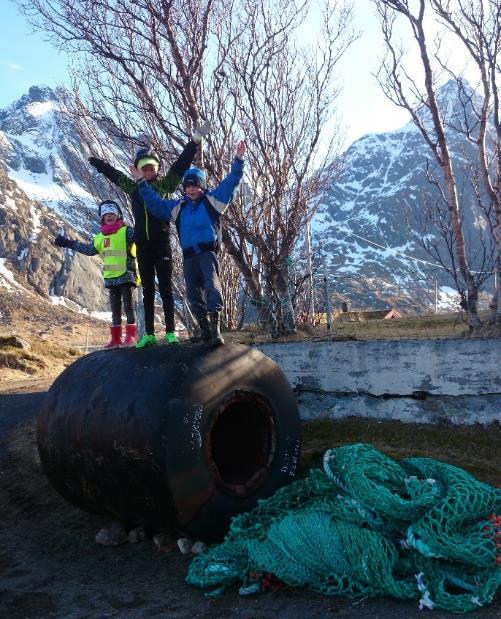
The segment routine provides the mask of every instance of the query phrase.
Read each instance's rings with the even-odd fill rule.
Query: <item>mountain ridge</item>
[[[449,304],[454,295],[449,278],[433,264],[414,238],[420,232],[412,219],[418,220],[425,200],[431,202],[436,199],[425,180],[424,171],[432,156],[417,127],[411,122],[390,132],[369,134],[353,142],[343,154],[344,170],[324,195],[312,225],[314,241],[325,262],[331,281],[332,293],[336,303],[347,302],[351,306],[378,309],[394,305],[411,310],[433,308],[436,281],[441,302]],[[110,185],[88,165],[89,147],[80,138],[65,111],[63,93],[44,86],[32,86],[25,95],[0,111],[0,189],[0,221],[7,232],[0,237],[0,256],[18,281],[46,298],[62,297],[92,310],[108,310],[100,273],[99,261],[53,247],[52,240],[62,227],[70,236],[86,240],[97,231],[96,207],[99,200],[110,196]],[[464,162],[474,155],[473,147],[462,140],[448,127],[455,159]],[[465,207],[468,236],[478,234],[479,221],[471,197],[467,195]],[[439,93],[442,107],[453,115],[457,109],[457,94],[449,83]],[[118,149],[108,153],[112,162],[124,166],[123,155]],[[426,122],[427,109],[419,112]],[[95,190],[91,193],[87,188],[90,183]]]
[[[416,125],[411,121],[392,132],[368,134],[353,142],[343,155],[344,168],[339,178],[326,193],[312,225],[312,235],[322,247],[329,270],[345,281],[341,295],[347,301],[354,296],[367,305],[373,307],[392,305],[392,294],[397,297],[401,307],[433,307],[435,300],[435,282],[438,281],[438,293],[444,301],[455,296],[452,280],[440,266],[436,265],[417,240],[425,234],[421,228],[426,210],[439,200],[439,193],[426,179],[426,169],[430,170],[443,183],[431,152]],[[444,109],[446,129],[455,166],[455,173],[459,188],[464,188],[461,197],[466,239],[476,239],[469,257],[472,270],[477,267],[476,253],[480,238],[487,239],[476,205],[474,195],[467,189],[467,177],[459,164],[474,161],[476,154],[474,147],[452,128],[450,115],[456,114],[459,104],[452,85],[448,83],[436,93],[440,109]],[[371,282],[375,278],[388,284],[388,294]],[[429,123],[429,111],[423,108],[418,114],[425,124]],[[348,283],[349,277],[360,281]]]

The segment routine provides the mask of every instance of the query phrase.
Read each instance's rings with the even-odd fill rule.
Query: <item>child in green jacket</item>
[[[170,241],[170,229],[169,222],[160,219],[148,213],[134,180],[108,163],[95,157],[91,157],[88,162],[115,185],[131,196],[131,201],[137,250],[137,257],[143,292],[145,324],[145,335],[136,346],[142,348],[156,343],[154,332],[154,315],[155,275],[158,281],[158,287],[163,306],[166,332],[165,336],[167,343],[175,343],[179,341],[175,332],[174,307],[172,288],[172,255]],[[198,145],[210,130],[210,123],[206,122],[194,132],[192,140],[187,143],[179,157],[163,177],[159,173],[161,162],[157,154],[151,148],[143,148],[137,151],[134,162],[135,167],[140,168],[147,182],[162,196],[166,197],[176,190],[185,172],[190,166],[196,154]]]

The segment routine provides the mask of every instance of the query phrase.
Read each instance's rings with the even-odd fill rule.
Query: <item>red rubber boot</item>
[[[125,329],[125,338],[122,347],[127,347],[134,346],[137,342],[137,324],[126,324]]]
[[[119,347],[121,344],[122,329],[121,325],[110,326],[111,340],[103,347],[106,349],[111,349]]]

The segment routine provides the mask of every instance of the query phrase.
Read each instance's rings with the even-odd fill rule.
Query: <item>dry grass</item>
[[[336,314],[333,318],[330,333],[325,323],[315,326],[307,324],[299,325],[297,333],[272,340],[270,334],[254,326],[250,326],[240,332],[225,333],[225,338],[230,342],[259,343],[271,341],[321,341],[331,339],[335,341],[356,340],[354,341],[392,339],[424,339],[447,338],[482,337],[501,337],[501,326],[491,326],[486,324],[473,332],[457,313],[447,314],[433,314],[406,316],[395,319],[387,319],[381,318],[381,312],[350,312],[346,314]],[[487,321],[487,314],[481,315],[482,319]]]
[[[39,378],[54,378],[81,354],[76,350],[63,345],[62,346],[33,335],[24,338],[30,346],[29,351],[8,343],[11,338],[0,336],[0,381],[4,384],[14,381],[21,380],[29,376]]]
[[[501,425],[495,424],[485,427],[476,425],[464,426],[413,424],[394,421],[380,421],[355,417],[341,420],[322,420],[305,423],[303,427],[303,445],[301,466],[303,473],[310,467],[321,467],[321,460],[325,451],[330,448],[357,443],[369,443],[382,451],[387,455],[397,460],[411,456],[428,457],[443,461],[463,468],[481,480],[501,488],[501,459],[497,456],[501,439]]]
[[[35,378],[55,378],[85,347],[87,343],[91,346],[103,346],[108,338],[109,324],[71,311],[61,306],[53,306],[39,299],[27,299],[14,295],[6,295],[0,299],[0,309],[7,309],[11,320],[10,324],[0,324],[0,337],[16,334],[27,340],[32,345],[29,354],[9,347],[0,347],[0,380],[5,381],[21,380],[31,376]],[[354,311],[345,314],[341,313],[334,315],[330,333],[326,324],[316,325],[300,324],[295,334],[273,340],[268,330],[251,325],[240,331],[224,332],[226,342],[249,344],[271,342],[304,341],[340,341],[353,340],[454,338],[475,337],[501,337],[501,328],[486,325],[471,334],[466,324],[457,314],[434,314],[387,319],[382,318],[383,312]],[[157,325],[157,332],[161,333],[161,325]],[[182,332],[181,338],[188,336]]]

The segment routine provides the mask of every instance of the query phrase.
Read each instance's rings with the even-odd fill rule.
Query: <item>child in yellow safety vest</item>
[[[119,346],[131,346],[137,343],[137,329],[132,291],[139,283],[134,236],[134,229],[124,223],[121,209],[116,202],[108,200],[99,204],[100,232],[93,237],[93,242],[88,244],[71,239],[59,234],[54,241],[56,246],[70,249],[89,256],[100,254],[103,260],[103,274],[105,286],[108,290],[112,315],[111,338],[105,348],[115,348]],[[122,342],[122,303],[127,321],[124,340]]]

